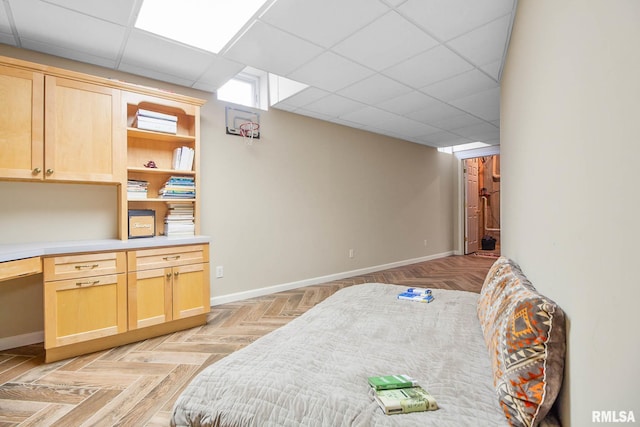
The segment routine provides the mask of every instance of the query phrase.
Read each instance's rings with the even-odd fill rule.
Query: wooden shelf
[[[138,167],[128,167],[127,170],[129,172],[139,172],[151,174],[155,174],[178,175],[194,175],[197,173],[194,171],[181,170],[167,169],[154,168]]]
[[[138,202],[154,202],[175,203],[192,203],[196,202],[196,199],[192,198],[186,199],[179,199],[159,198],[148,198],[144,199],[129,199],[128,201],[129,203]]]
[[[195,142],[196,138],[195,136],[172,134],[167,133],[143,130],[137,128],[127,127],[127,133],[129,137],[132,137],[146,139],[152,139],[157,141],[170,142],[176,142],[189,143]]]

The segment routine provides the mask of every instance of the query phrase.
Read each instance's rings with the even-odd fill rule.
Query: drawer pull
[[[89,269],[93,269],[99,266],[99,264],[94,264],[90,265],[76,265],[75,268],[76,270]]]
[[[166,261],[172,260],[176,260],[180,259],[180,255],[176,255],[174,256],[167,256],[162,258]]]
[[[90,286],[98,284],[101,281],[97,280],[95,281],[77,282],[76,281],[76,286],[80,287],[84,285],[90,285]]]

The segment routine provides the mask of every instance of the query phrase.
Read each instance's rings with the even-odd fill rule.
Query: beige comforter
[[[476,314],[477,294],[461,291],[433,290],[435,301],[429,304],[395,299],[396,295],[407,288],[388,284],[362,284],[342,289],[298,318],[203,370],[181,394],[173,409],[172,426],[360,426],[499,426],[507,424],[493,388],[490,360]],[[409,374],[436,398],[440,409],[421,413],[385,415],[375,402],[366,377],[391,374]]]

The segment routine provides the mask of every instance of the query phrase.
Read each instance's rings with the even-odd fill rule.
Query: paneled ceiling
[[[270,107],[436,147],[455,145],[478,141],[499,145],[499,83],[517,0],[270,0],[218,55],[179,43],[139,29],[134,25],[143,0],[3,0],[0,4],[0,43],[76,60],[201,90],[213,92],[247,66],[273,73],[309,85],[306,89]]]

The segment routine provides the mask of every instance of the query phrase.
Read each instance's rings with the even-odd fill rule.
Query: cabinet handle
[[[76,286],[80,287],[84,285],[94,285],[99,283],[101,281],[97,280],[95,281],[77,282],[76,281]]]
[[[174,271],[174,275],[176,278],[179,274],[179,273],[177,270],[175,273]]]
[[[42,169],[38,167],[37,167],[33,169],[32,173],[33,175],[37,175],[41,173]]]
[[[166,273],[166,277],[169,279],[171,277],[171,273]]]
[[[176,260],[180,259],[180,255],[176,255],[174,256],[167,256],[162,258],[166,261],[172,260]]]
[[[89,269],[93,269],[99,266],[99,264],[94,264],[90,265],[76,265],[75,268],[76,270]]]
[[[54,172],[54,170],[50,168],[46,170],[46,174],[48,175],[52,175]]]

